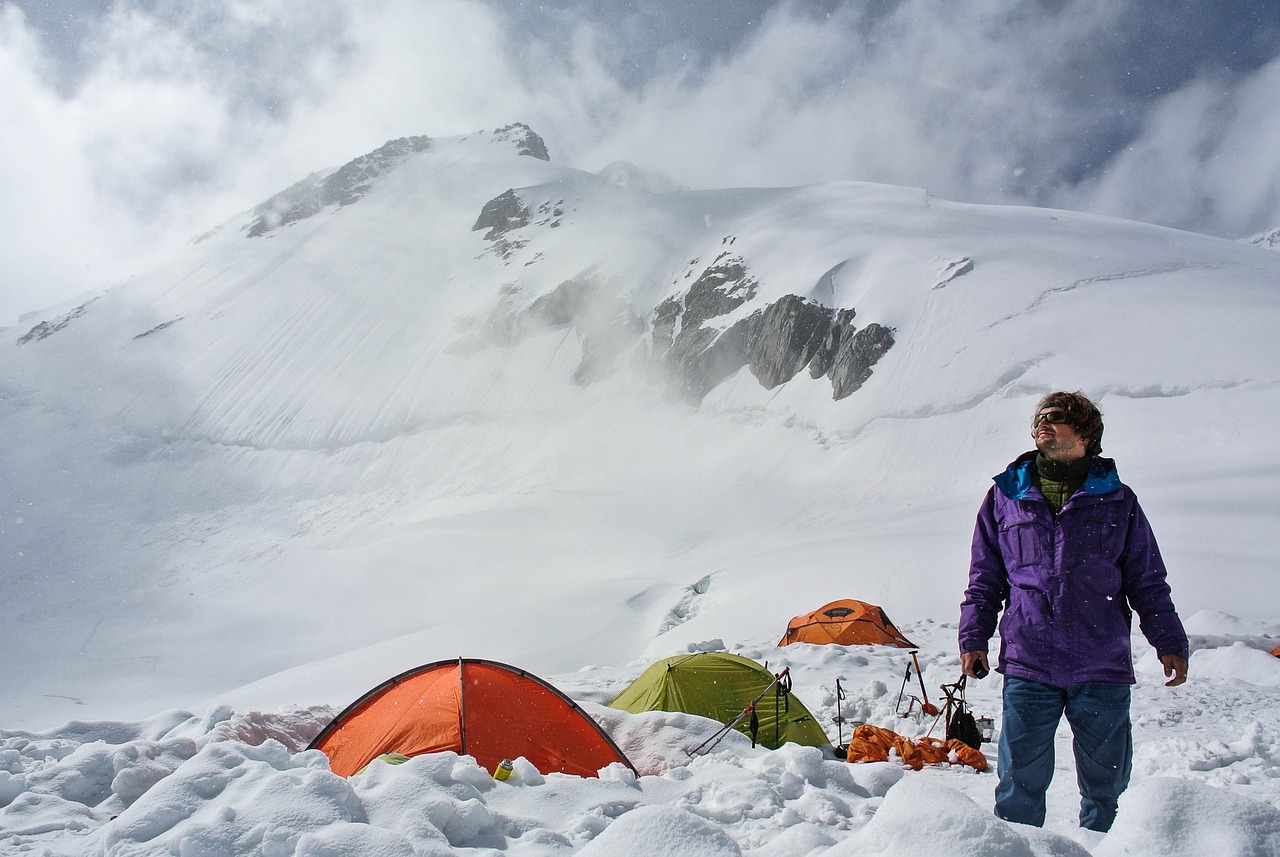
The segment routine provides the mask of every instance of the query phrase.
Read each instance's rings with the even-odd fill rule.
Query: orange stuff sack
[[[863,762],[889,761],[891,752],[896,752],[901,762],[915,770],[920,770],[924,765],[961,763],[980,771],[987,770],[987,762],[984,754],[954,739],[946,741],[926,737],[914,742],[896,732],[864,723],[855,729],[847,750],[847,761],[852,763]]]
[[[975,769],[980,772],[986,771],[988,766],[985,755],[980,751],[963,742],[956,739],[944,740],[926,737],[919,740],[921,745],[931,747],[942,756],[939,760],[931,764],[943,763],[954,764],[959,763]]]

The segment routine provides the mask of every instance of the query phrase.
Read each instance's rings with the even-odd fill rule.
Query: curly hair
[[[1044,396],[1036,406],[1032,419],[1047,407],[1061,408],[1067,416],[1067,421],[1080,435],[1086,446],[1086,453],[1090,456],[1099,455],[1102,450],[1102,440],[1104,428],[1101,412],[1094,402],[1079,391],[1073,392],[1057,391]]]

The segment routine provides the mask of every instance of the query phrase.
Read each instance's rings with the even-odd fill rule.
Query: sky
[[[862,0],[614,3],[591,0],[520,2],[375,0],[140,2],[5,0],[0,9],[0,212],[0,326],[144,271],[177,247],[313,171],[336,166],[397,136],[458,134],[524,121],[546,138],[554,159],[587,170],[626,160],[691,187],[779,186],[848,178],[918,187],[954,201],[1067,207],[1240,239],[1280,225],[1280,166],[1273,142],[1280,133],[1280,7],[1269,0],[1149,3],[1104,0],[988,0],[960,5],[939,0]]]

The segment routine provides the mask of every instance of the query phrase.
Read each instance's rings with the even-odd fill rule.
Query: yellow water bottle
[[[509,779],[513,772],[513,764],[511,760],[507,759],[503,759],[496,767],[493,775],[494,779],[501,781],[505,781]]]

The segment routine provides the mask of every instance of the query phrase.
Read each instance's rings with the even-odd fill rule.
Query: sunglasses
[[[1038,427],[1041,423],[1060,424],[1068,423],[1068,416],[1064,411],[1058,410],[1038,414],[1033,420],[1033,427]]]

